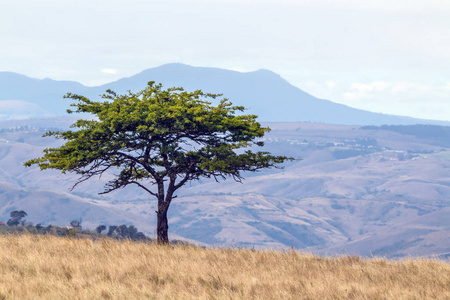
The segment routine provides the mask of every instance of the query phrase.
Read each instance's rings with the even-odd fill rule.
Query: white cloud
[[[442,93],[450,88],[450,84],[436,85],[430,85],[414,82],[388,82],[378,81],[376,82],[362,83],[358,82],[352,83],[350,85],[349,91],[345,91],[342,95],[343,99],[352,101],[368,99],[374,99],[378,101],[382,101],[382,99],[390,99],[391,102],[394,99],[400,100],[402,99],[406,100],[412,98],[424,96],[430,97],[434,94],[436,97],[439,93],[442,97]]]
[[[405,82],[401,82],[392,86],[392,92],[395,93],[424,93],[429,91],[433,88],[430,86],[418,83]],[[434,87],[438,89],[444,88],[442,87]]]
[[[363,93],[368,92],[381,91],[385,90],[390,87],[391,87],[391,84],[386,82],[378,81],[377,82],[373,82],[365,84],[363,83],[352,83],[350,89],[353,90]]]
[[[253,69],[243,68],[245,67],[241,67],[235,66],[237,67],[229,66],[231,67],[226,67],[226,69],[234,71],[243,73],[255,71]]]
[[[114,75],[117,74],[117,70],[115,69],[109,68],[105,68],[101,70],[102,73],[110,75]]]
[[[319,82],[312,80],[308,80],[303,84],[307,87],[305,88],[323,88],[323,84],[322,84]]]
[[[332,89],[336,88],[337,84],[335,81],[331,80],[330,80],[325,83],[325,84],[328,89]]]

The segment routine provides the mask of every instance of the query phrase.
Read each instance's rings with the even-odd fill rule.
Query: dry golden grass
[[[432,260],[408,260],[397,262],[380,259],[365,260],[357,257],[323,258],[297,252],[257,251],[238,249],[205,249],[188,246],[163,246],[125,241],[77,239],[62,238],[51,236],[11,235],[0,237],[0,299],[450,299],[450,264]]]

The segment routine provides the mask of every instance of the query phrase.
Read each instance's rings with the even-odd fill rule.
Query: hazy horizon
[[[9,71],[40,79],[73,80],[88,86],[95,86],[133,75],[147,69],[174,62],[201,67],[214,67],[244,72],[265,69],[275,72],[295,86],[317,97],[361,109],[389,114],[450,121],[450,106],[447,101],[450,87],[450,3],[434,0],[360,2],[348,0],[337,3],[331,0],[305,1],[244,0],[238,1],[170,0],[162,2],[137,0],[99,1],[67,1],[45,0],[37,2],[29,0],[7,1],[0,3],[0,42],[5,46],[0,49],[0,71]]]

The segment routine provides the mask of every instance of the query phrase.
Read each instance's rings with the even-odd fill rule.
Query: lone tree
[[[27,213],[25,211],[21,210],[19,211],[15,210],[11,212],[10,215],[11,218],[7,221],[7,225],[10,226],[17,226],[20,224],[24,225],[26,221],[21,219],[27,216]]]
[[[82,220],[81,218],[78,220],[73,220],[70,222],[70,226],[76,229],[82,230],[80,229],[82,229],[81,222],[82,224]]]
[[[145,89],[139,92],[119,95],[109,89],[102,97],[104,102],[97,102],[80,95],[69,93],[64,97],[76,101],[70,105],[75,108],[67,113],[90,113],[98,118],[88,120],[80,119],[71,126],[76,130],[47,132],[44,136],[50,136],[67,141],[61,147],[45,149],[43,157],[30,160],[24,163],[25,166],[38,165],[41,170],[54,169],[78,174],[80,177],[71,189],[94,176],[99,176],[108,171],[116,172],[116,176],[105,185],[102,195],[134,183],[157,199],[157,242],[168,243],[168,224],[167,213],[175,192],[187,182],[204,177],[217,180],[232,177],[235,181],[242,182],[242,171],[254,172],[264,168],[275,167],[279,164],[292,159],[284,156],[274,156],[267,152],[255,152],[245,149],[254,145],[264,146],[258,139],[271,129],[262,126],[256,121],[257,115],[243,115],[244,107],[234,106],[224,97],[216,107],[207,101],[208,97],[214,99],[223,95],[204,93],[200,90],[188,93],[182,88],[162,89],[162,85],[151,81]]]
[[[101,232],[105,230],[106,230],[106,226],[104,225],[98,225],[100,226],[96,227],[95,231],[99,234],[103,233]]]

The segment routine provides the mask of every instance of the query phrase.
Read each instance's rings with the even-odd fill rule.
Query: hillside
[[[20,236],[0,236],[0,297],[6,299],[178,299],[370,299],[449,299],[450,267],[448,263],[430,260],[408,260],[396,262],[379,258],[363,259],[357,256],[348,256],[332,258],[323,258],[290,250],[285,252],[219,248],[210,249],[188,246],[158,246],[153,244],[125,241],[60,238],[52,236],[41,236],[24,235]]]
[[[188,184],[180,193],[169,211],[170,238],[186,238],[210,245],[263,248],[284,248],[293,247],[324,254],[349,253],[364,255],[378,254],[389,257],[399,257],[415,255],[448,257],[450,252],[450,222],[448,217],[450,188],[450,149],[447,141],[438,135],[433,137],[407,134],[384,128],[363,128],[358,126],[332,125],[309,123],[269,123],[272,130],[265,138],[266,149],[276,154],[284,154],[303,159],[287,164],[284,170],[274,169],[247,175],[243,185],[230,180],[219,183],[205,180]],[[36,168],[23,168],[22,163],[30,158],[39,156],[44,148],[58,145],[57,141],[40,137],[48,128],[68,126],[74,119],[58,118],[0,122],[0,221],[7,221],[10,210],[21,209],[28,211],[28,221],[65,226],[73,219],[82,218],[85,227],[94,228],[100,224],[133,224],[150,236],[154,236],[155,214],[155,201],[137,188],[128,188],[106,195],[98,195],[109,176],[86,182],[73,191],[69,191],[76,178],[51,171],[41,172]],[[442,127],[434,126],[434,132],[444,132]]]
[[[49,79],[39,80],[8,72],[0,72],[0,106],[3,110],[0,114],[0,120],[57,115],[63,115],[71,102],[61,98],[68,92],[81,94],[95,100],[108,89],[121,93],[125,93],[129,90],[136,92],[143,89],[149,80],[162,83],[166,87],[181,86],[190,91],[201,89],[205,92],[216,93],[222,93],[234,103],[248,108],[250,113],[258,115],[261,121],[306,122],[318,122],[332,124],[366,125],[401,124],[430,124],[449,125],[449,122],[416,119],[407,117],[394,116],[360,110],[326,100],[316,98],[304,91],[292,85],[275,73],[268,70],[261,70],[245,73],[215,68],[194,67],[181,64],[167,64],[159,67],[148,69],[136,75],[100,86],[94,87],[87,87],[75,82],[65,81],[57,81]]]

